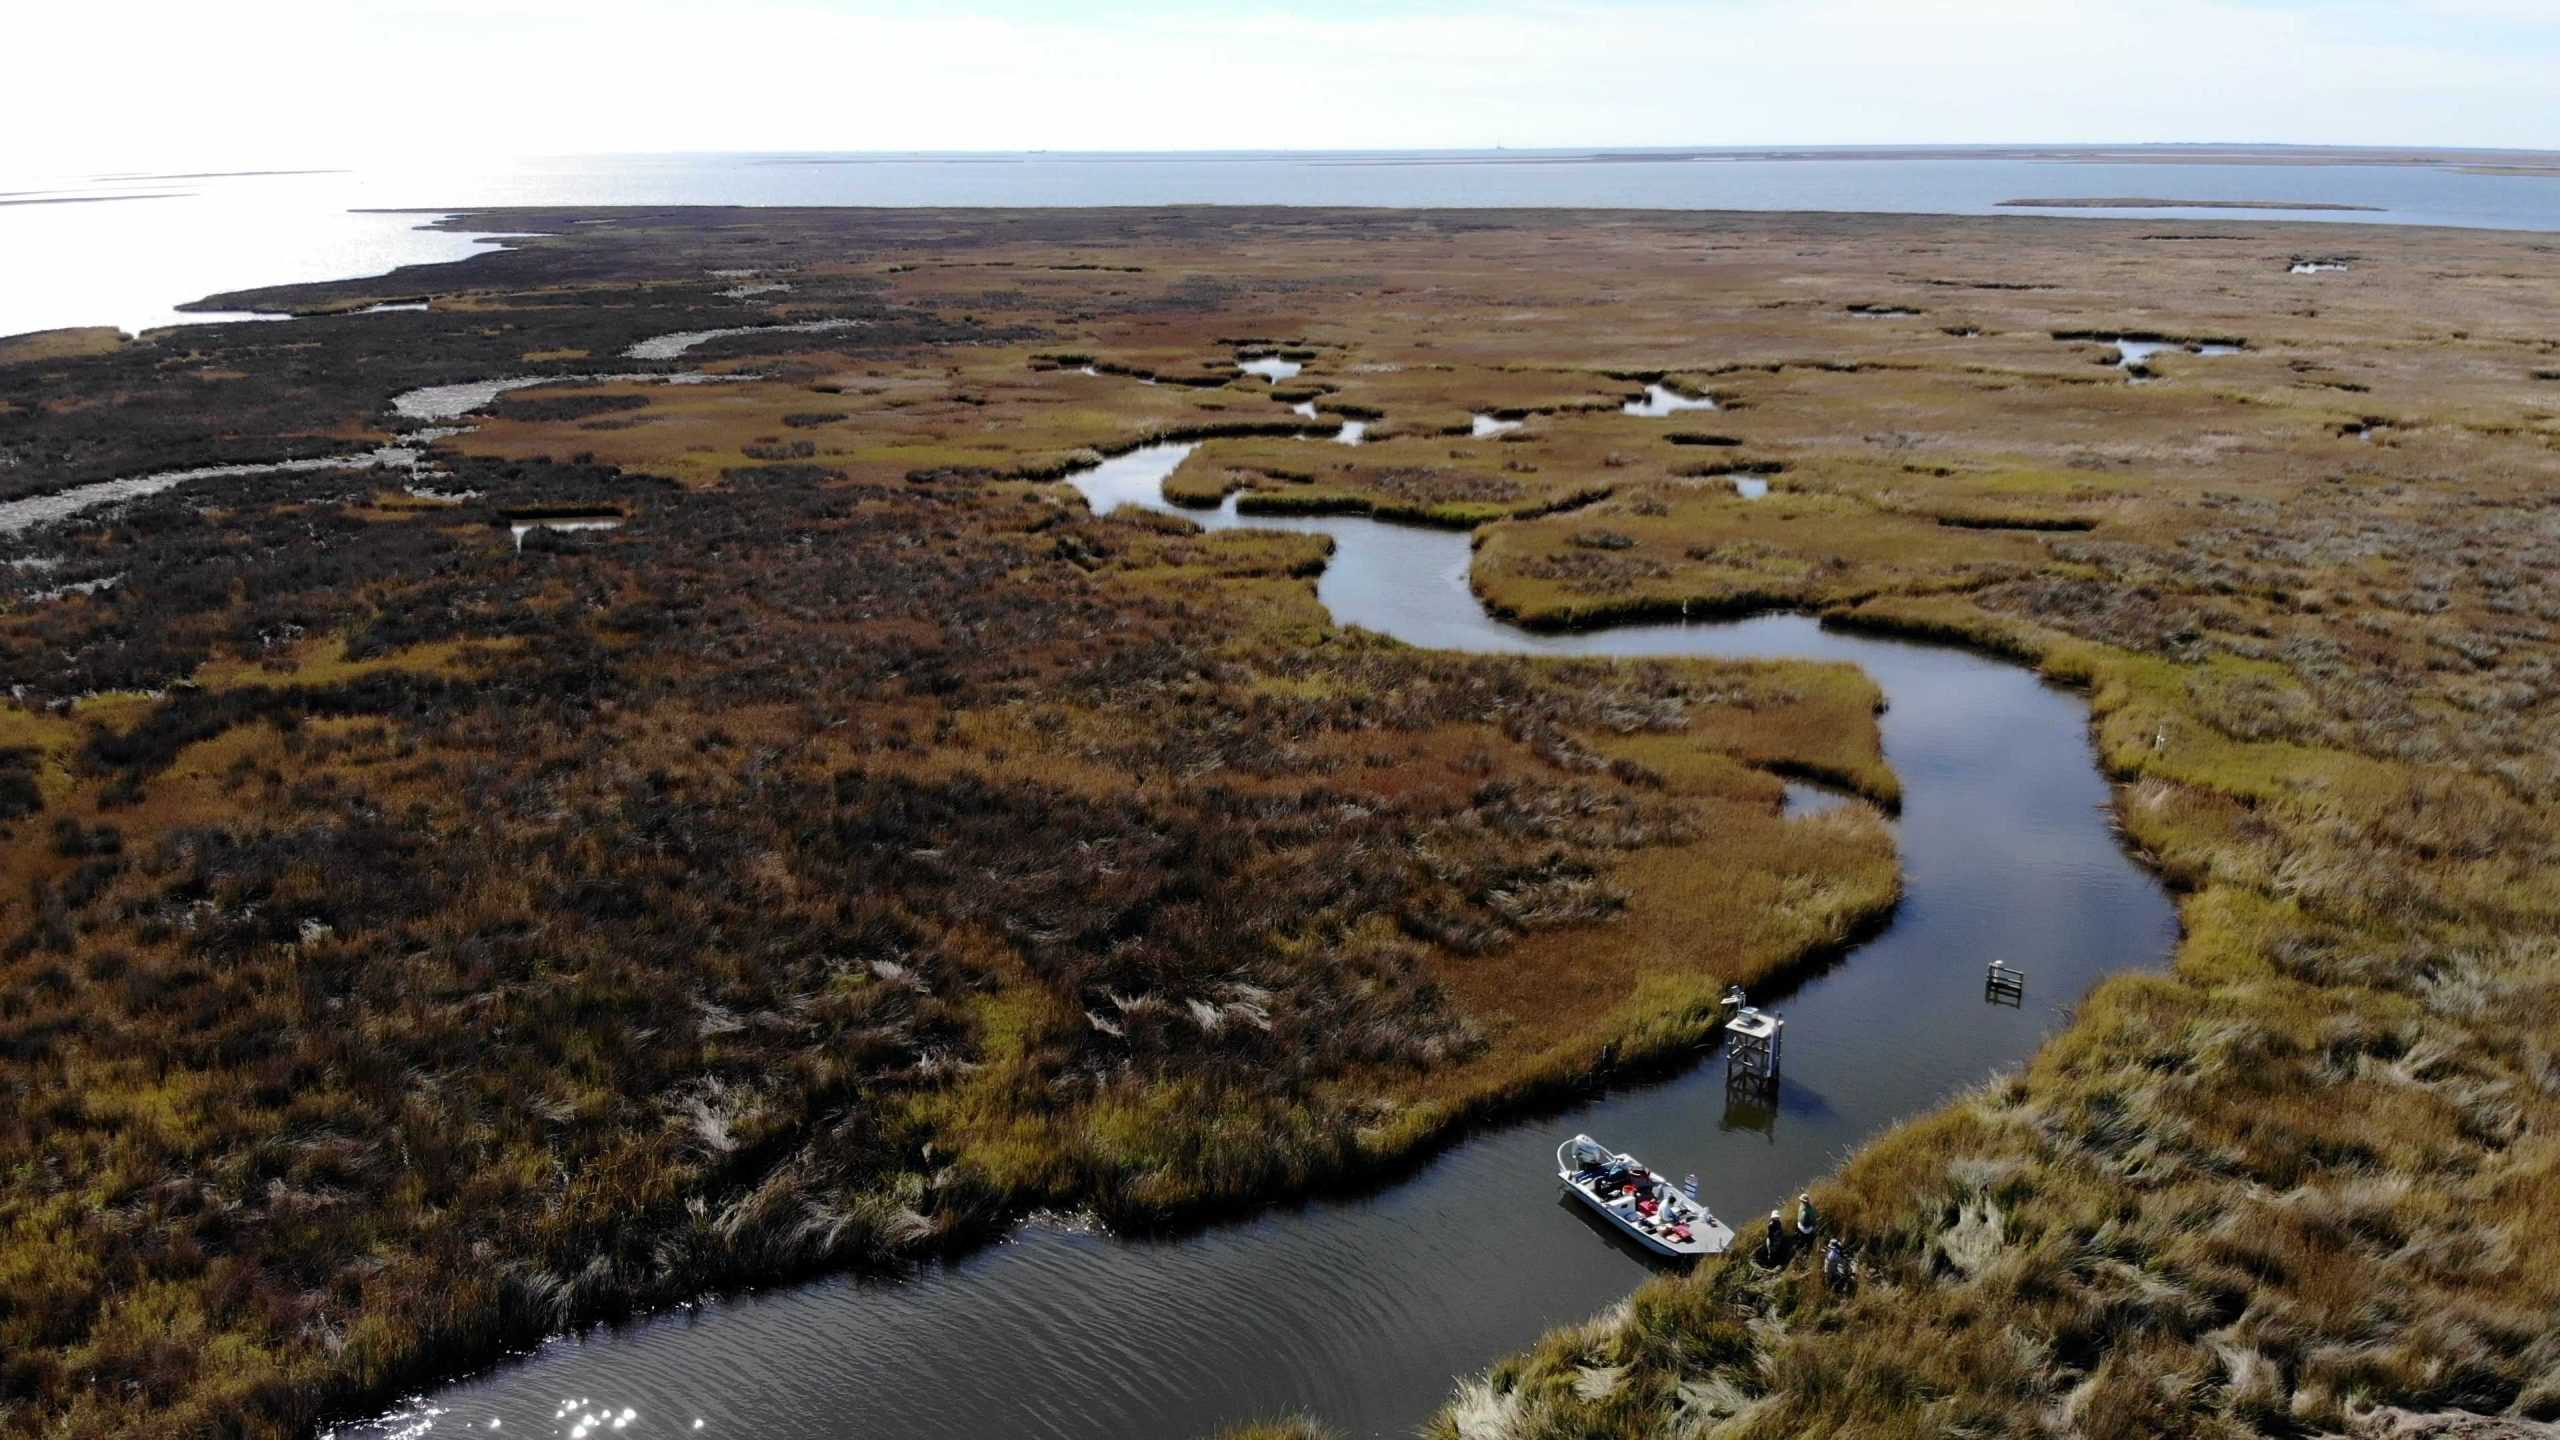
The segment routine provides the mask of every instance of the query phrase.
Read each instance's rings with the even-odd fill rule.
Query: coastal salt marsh
[[[2156,1373],[2220,1373],[2226,1344],[2270,1356],[2271,1404],[2343,1434],[2342,1396],[2436,1405],[2447,1372],[2523,1395],[2538,1361],[2420,1325],[2372,1339],[2318,1296],[2383,1294],[2527,1335],[2555,1299],[2532,1266],[2462,1279],[2380,1232],[2486,1248],[2532,1224],[2536,1054],[2551,1022],[2547,970],[2513,934],[2550,928],[2543,653],[2546,382],[2546,254],[2511,236],[2358,232],[2359,282],[2303,314],[2302,233],[2246,224],[1820,221],[1174,216],[1135,244],[1125,218],[770,215],[754,237],[832,313],[875,313],[882,335],[733,341],[757,379],[514,398],[438,450],[453,507],[301,471],[210,478],[10,541],[9,657],[30,688],[0,759],[42,802],[21,835],[118,828],[125,856],[163,855],[181,815],[226,928],[221,976],[259,997],[252,1029],[197,1032],[187,949],[144,935],[167,872],[13,844],[0,903],[37,946],[2,965],[30,1037],[75,1037],[96,1083],[43,1122],[115,1163],[66,1173],[74,1214],[121,1215],[96,1177],[274,1164],[285,1183],[56,1233],[0,1324],[65,1435],[135,1433],[172,1412],[290,1414],[340,1373],[298,1314],[448,1375],[626,1306],[665,1317],[563,1353],[700,1380],[670,1349],[816,1297],[939,1296],[1028,1253],[1099,1252],[1073,1280],[1023,1295],[1095,1365],[1145,1375],[1148,1320],[1074,1309],[1090,1274],[1423,1187],[1472,1145],[1685,1081],[1629,1070],[1595,1103],[1604,1036],[1695,1053],[1679,1019],[1725,972],[1820,940],[1798,900],[1916,868],[1930,785],[1895,727],[1931,709],[1879,656],[1858,671],[1530,655],[1549,638],[1441,608],[1465,593],[1583,643],[1776,607],[1975,646],[1968,698],[2027,656],[2061,680],[2059,738],[2092,720],[2107,776],[2083,806],[2177,885],[2188,926],[2174,967],[2099,984],[2013,1076],[1807,1158],[1787,1138],[1803,1115],[1725,1113],[1718,1087],[1635,1148],[1750,1173],[1718,1125],[1800,1159],[1871,1281],[1850,1298],[1741,1264],[1640,1292],[1628,1319],[1522,1346],[1446,1291],[1328,1370],[1351,1422],[1432,1403],[1407,1368],[1497,1369],[1534,1428],[1614,1437],[1672,1426],[1683,1394],[1752,1394],[1790,1432],[1909,1429],[1898,1394],[1956,1395],[2023,1429],[2067,1403],[2135,1414]],[[528,241],[526,291],[338,325],[252,326],[41,362],[0,424],[15,495],[178,466],[220,396],[224,460],[320,433],[373,441],[386,395],[476,375],[577,374],[636,340],[735,318],[699,274],[739,231],[656,215],[600,274],[565,216],[477,220],[554,231],[571,306]],[[360,1293],[177,1277],[152,1302],[250,1358],[218,1374],[164,1353],[146,1391],[76,1382],[133,1363],[111,1331],[24,1342],[43,1316],[95,1314],[86,1281],[231,1214],[224,1237],[275,1276],[362,1257]],[[719,1386],[814,1432],[836,1384],[928,1389],[817,1326],[728,1347]],[[1291,960],[1224,930],[1197,971],[1087,971],[1193,953],[1148,898],[1176,892],[1257,917],[1349,886],[1394,923],[1380,952],[1281,915]],[[1204,436],[1168,477],[1212,532],[1163,513],[1100,520],[1059,478],[1167,436]],[[1365,445],[1339,448],[1260,379],[1192,384],[1268,334],[1324,336],[1322,415],[1385,417]],[[1888,972],[1871,947],[1758,988],[1801,1025],[1789,1078],[1845,1117],[1825,988]],[[2260,352],[2130,390],[2076,334],[2248,335]],[[1414,650],[1333,626],[1348,576],[1384,573],[1446,638]],[[2124,1262],[2214,1303],[2126,1310],[2117,1270],[2048,1244],[2107,1216]],[[1705,427],[1623,415],[1627,373],[1693,378],[1732,405]],[[227,1084],[185,1057],[249,1036],[324,1079],[286,1092]],[[720,1414],[615,1385],[529,1396],[515,1431],[584,1396],[644,1429]],[[628,511],[611,541],[508,549],[505,509]],[[1474,527],[1381,566],[1351,507]],[[1778,776],[1810,773],[1905,809],[1802,815]],[[400,1168],[294,1128],[317,1106],[408,1147]],[[1566,866],[1506,872],[1501,837],[1561,823]],[[811,258],[905,247],[950,260],[833,279]],[[569,1166],[582,1187],[513,1189],[488,1146]],[[2418,1011],[2463,1063],[2410,1070],[2390,1057]],[[1898,268],[1925,326],[1848,316]],[[2079,934],[2011,954],[2039,1007]],[[1880,944],[1955,907],[1917,872]],[[1090,1434],[1147,1427],[1153,1392],[1096,1401]],[[1485,1351],[1457,1360],[1394,1349],[1482,1321]],[[1201,1382],[1250,1415],[1279,1363]],[[1068,354],[1182,379],[1159,387],[1084,379]],[[325,893],[290,888],[310,835],[331,836]],[[1208,1133],[1269,1148],[1219,1149],[1223,1191],[1184,1162]],[[1457,1240],[1446,1203],[1409,1219],[1407,1244]],[[1738,504],[1730,466],[1766,463],[1785,483]],[[1203,1195],[1211,1228],[1132,1243]],[[1468,441],[1479,413],[1536,414],[1500,444]],[[2125,1149],[2202,1160],[2125,1182]],[[1892,693],[1876,765],[1862,672]],[[1852,1392],[1786,1378],[1842,1372],[1909,1379]],[[403,983],[341,961],[401,944]],[[930,929],[840,906],[881,893]],[[2239,1424],[2241,1399],[2208,1387],[2196,1413]],[[1004,1244],[971,1226],[1050,1213]],[[1412,842],[1466,881],[1433,891]],[[2303,1224],[2344,1204],[2384,1229]],[[1547,1201],[1548,1132],[1524,1168]],[[1384,1021],[1328,1003],[1396,996]],[[2383,414],[2389,444],[2339,438]],[[1446,1124],[1488,1094],[1500,1120]]]
[[[1172,444],[1134,450],[1070,479],[1098,512],[1131,503],[1218,529],[1275,529],[1325,535],[1335,546],[1317,592],[1334,619],[1435,649],[1548,656],[1789,656],[1856,663],[1885,688],[1885,755],[1906,782],[1895,833],[1907,865],[1903,900],[1883,932],[1840,959],[1754,994],[1790,1017],[1790,1075],[1773,1106],[1726,1095],[1713,1054],[1675,1080],[1622,1090],[1477,1134],[1388,1186],[1174,1239],[1121,1240],[1088,1225],[1033,1221],[981,1256],[917,1271],[897,1283],[839,1282],[703,1305],[634,1328],[557,1341],[486,1378],[435,1393],[431,1403],[467,1426],[527,1424],[557,1393],[607,1394],[655,1415],[708,1415],[719,1428],[806,1438],[893,1426],[924,1434],[1183,1437],[1266,1414],[1302,1409],[1359,1437],[1403,1434],[1442,1399],[1448,1378],[1550,1326],[1601,1310],[1652,1266],[1555,1191],[1548,1173],[1555,1136],[1585,1130],[1676,1172],[1696,1168],[1707,1203],[1740,1228],[1808,1183],[1841,1148],[2031,1049],[2090,984],[2112,971],[2159,964],[2177,932],[2165,895],[2114,841],[2086,737],[2084,703],[2013,666],[1965,652],[1829,632],[1803,616],[1537,636],[1494,621],[1466,589],[1466,536],[1339,517],[1278,520],[1167,505],[1161,486],[1193,448]],[[1979,957],[2038,955],[2035,1004],[2015,1010],[1983,1005]],[[1790,784],[1785,809],[1809,821],[1844,802],[1835,791]],[[934,1356],[968,1351],[972,1382],[953,1386]]]

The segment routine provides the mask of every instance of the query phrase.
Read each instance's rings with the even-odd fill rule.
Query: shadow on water
[[[1578,1130],[1702,1183],[1702,1198],[1728,1220],[1766,1214],[1876,1133],[2025,1058],[2099,978],[2164,961],[2177,935],[2168,897],[2117,845],[2081,699],[2010,663],[1969,651],[1833,631],[1799,614],[1544,636],[1489,618],[1467,588],[1469,536],[1348,517],[1241,518],[1232,496],[1219,511],[1179,511],[1202,525],[1322,531],[1337,545],[1318,592],[1337,620],[1435,648],[1528,655],[1794,657],[1860,664],[1889,697],[1879,726],[1905,798],[1893,824],[1905,871],[1903,901],[1873,935],[1754,994],[1789,1019],[1785,1079],[1769,1099],[1727,1093],[1721,1064],[1696,1062],[1464,1134],[1394,1183],[1271,1209],[1174,1238],[1122,1239],[1040,1220],[971,1255],[889,1281],[840,1279],[713,1301],[541,1350],[420,1402],[438,1427],[564,1436],[563,1400],[637,1413],[624,1435],[750,1434],[769,1440],[847,1436],[1198,1437],[1230,1423],[1303,1409],[1357,1436],[1403,1435],[1448,1395],[1452,1379],[1617,1302],[1653,1268],[1556,1195],[1555,1143]],[[1160,486],[1190,447],[1161,444],[1126,453],[1072,479],[1097,508],[1164,504]],[[2033,986],[2021,1007],[1986,1004],[1983,971],[1995,956],[2029,971]],[[1790,814],[1837,798],[1791,784]]]

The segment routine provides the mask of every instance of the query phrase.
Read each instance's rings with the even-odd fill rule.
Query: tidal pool
[[[1299,362],[1293,361],[1274,355],[1238,360],[1238,368],[1244,372],[1263,376],[1274,382],[1288,380],[1300,374],[1304,366]]]
[[[1716,409],[1713,397],[1705,395],[1690,396],[1674,391],[1659,383],[1646,384],[1643,398],[1626,401],[1621,407],[1622,412],[1629,415],[1659,418],[1685,411]]]
[[[609,530],[619,528],[628,522],[624,516],[570,516],[534,518],[511,522],[510,528],[515,549],[521,550],[526,536],[533,530],[544,529],[563,531]]]
[[[2165,340],[2146,340],[2112,336],[2099,338],[2117,350],[2117,365],[2126,371],[2129,383],[2146,383],[2157,378],[2149,372],[2148,363],[2153,357],[2166,352],[2178,352],[2206,356],[2221,356],[2242,353],[2242,346],[2224,343],[2184,342]]]
[[[1803,781],[1790,780],[1784,782],[1784,814],[1790,818],[1805,818],[1835,810],[1845,805],[1870,803],[1850,793]]]
[[[1403,1436],[1469,1375],[1551,1327],[1602,1311],[1652,1273],[1649,1263],[1559,1194],[1551,1172],[1555,1144],[1579,1130],[1643,1155],[1670,1173],[1698,1172],[1706,1202],[1738,1222],[1785,1202],[1861,1142],[2027,1056],[2099,978],[2164,962],[2177,933],[2168,896],[2118,845],[2081,698],[2014,665],[1969,651],[1831,631],[1802,615],[1540,635],[1489,617],[1467,589],[1470,536],[1349,517],[1266,518],[1169,506],[1160,487],[1192,447],[1166,443],[1123,454],[1070,479],[1098,510],[1136,503],[1205,525],[1323,532],[1337,543],[1317,592],[1334,617],[1422,646],[1487,653],[1582,657],[1783,656],[1857,663],[1886,691],[1883,746],[1906,791],[1895,827],[1907,890],[1890,923],[1851,953],[1753,993],[1789,1019],[1787,1069],[1773,1103],[1727,1093],[1712,1055],[1666,1080],[1623,1086],[1471,1132],[1414,1170],[1360,1193],[1283,1206],[1178,1239],[1117,1239],[1071,1217],[1038,1217],[983,1251],[884,1281],[844,1278],[703,1302],[632,1324],[564,1338],[339,1435],[415,1434],[426,1428],[562,1436],[584,1414],[631,1415],[625,1435],[729,1434],[781,1440],[866,1436],[1196,1440],[1227,1424],[1303,1409],[1357,1437]],[[1987,1005],[1982,974],[1995,957],[2028,973],[2024,1006]],[[1788,814],[1840,802],[1809,786],[1789,786]]]

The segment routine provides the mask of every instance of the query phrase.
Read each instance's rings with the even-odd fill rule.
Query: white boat
[[[1691,1257],[1723,1253],[1734,1242],[1734,1232],[1701,1203],[1664,1177],[1654,1174],[1630,1155],[1612,1151],[1585,1135],[1576,1135],[1557,1150],[1558,1178],[1566,1189],[1649,1252],[1669,1257]]]

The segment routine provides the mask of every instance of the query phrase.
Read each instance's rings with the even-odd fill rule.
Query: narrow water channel
[[[1434,648],[1527,655],[1797,657],[1856,662],[1884,688],[1883,746],[1906,791],[1897,829],[1907,893],[1888,927],[1842,960],[1752,996],[1789,1019],[1785,1076],[1774,1106],[1729,1099],[1717,1063],[1478,1132],[1375,1193],[1292,1206],[1176,1240],[1125,1241],[1069,1224],[1032,1222],[1002,1243],[895,1283],[842,1279],[702,1303],[670,1315],[549,1345],[350,1433],[571,1435],[584,1415],[631,1416],[618,1434],[948,1440],[989,1436],[1193,1440],[1234,1422],[1304,1410],[1361,1437],[1405,1435],[1470,1374],[1550,1328],[1606,1309],[1652,1273],[1647,1262],[1560,1196],[1551,1169],[1557,1141],[1583,1130],[1675,1174],[1697,1171],[1707,1203],[1737,1221],[1767,1212],[1881,1130],[2026,1057],[2096,980],[2164,962],[2176,937],[2170,900],[2115,842],[2081,698],[2018,667],[1966,651],[1836,633],[1801,615],[1538,636],[1492,620],[1467,589],[1468,536],[1343,517],[1239,518],[1233,496],[1219,512],[1181,511],[1205,525],[1324,531],[1338,543],[1318,591],[1335,618]],[[1131,502],[1165,510],[1160,487],[1189,447],[1163,444],[1115,458],[1073,480],[1098,509]],[[1995,956],[2029,974],[2022,1007],[1987,1005],[1981,975]],[[1797,786],[1790,814],[1832,802]]]
[[[90,483],[0,503],[0,536],[65,519],[84,510],[144,498],[192,481],[257,475],[393,468],[418,476],[433,472],[425,446],[468,429],[437,426],[409,431],[397,442],[351,455],[224,464],[160,471]],[[422,387],[397,394],[388,403],[405,420],[452,421],[485,409],[504,393],[545,385],[627,383],[709,384],[749,379],[753,376],[686,371],[513,377]],[[693,332],[696,339],[747,331]],[[412,494],[432,493],[411,485]],[[516,538],[520,545],[524,527],[517,527]]]

